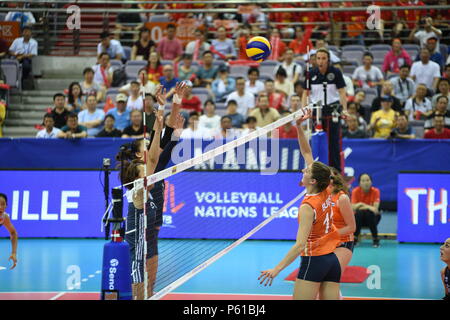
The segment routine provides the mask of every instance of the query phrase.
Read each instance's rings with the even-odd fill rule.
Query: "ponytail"
[[[341,191],[348,195],[349,193],[349,189],[344,179],[340,173],[335,168],[331,168],[332,175],[330,177],[331,183],[333,188],[331,193],[335,194],[339,193]]]
[[[132,182],[136,180],[139,176],[139,171],[138,167],[145,163],[138,159],[136,155],[140,148],[140,145],[143,141],[143,139],[137,139],[132,142],[122,145],[120,150],[116,157],[116,161],[118,162],[117,169],[119,169],[119,178],[122,184],[127,184]],[[132,189],[133,186],[131,184],[126,186],[127,189]]]

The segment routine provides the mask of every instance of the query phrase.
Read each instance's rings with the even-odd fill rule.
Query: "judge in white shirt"
[[[37,133],[36,138],[57,138],[58,134],[61,130],[57,128],[54,127],[54,119],[52,115],[48,113],[44,115],[44,118],[43,123],[45,128],[41,130]]]

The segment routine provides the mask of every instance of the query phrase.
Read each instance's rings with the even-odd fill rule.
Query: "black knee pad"
[[[157,229],[153,227],[154,228],[151,228],[147,229],[147,259],[149,259],[156,255],[158,255],[158,239],[159,229]]]

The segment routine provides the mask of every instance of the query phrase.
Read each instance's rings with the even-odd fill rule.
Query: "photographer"
[[[438,29],[433,26],[433,21],[431,17],[424,18],[426,19],[421,19],[415,27],[411,32],[409,36],[409,41],[413,42],[417,40],[420,44],[421,48],[426,47],[427,41],[428,38],[433,37],[440,39],[442,35],[442,31]],[[436,46],[436,51],[439,51],[439,41]],[[433,54],[434,52],[430,53]]]

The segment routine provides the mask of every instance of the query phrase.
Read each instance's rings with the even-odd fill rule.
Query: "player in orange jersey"
[[[318,161],[314,161],[309,143],[305,136],[300,123],[311,116],[311,111],[307,110],[305,115],[297,121],[297,126],[300,149],[307,167],[303,171],[302,185],[306,188],[307,193],[300,206],[298,215],[299,219],[299,226],[295,244],[279,264],[275,268],[263,271],[258,279],[266,285],[271,285],[274,279],[282,270],[288,266],[300,255],[302,256],[299,272],[295,284],[293,298],[297,300],[314,300],[319,292],[322,299],[339,299],[339,286],[341,271],[339,260],[333,252],[341,241],[341,232],[333,224],[333,215],[331,195],[328,189],[331,181],[331,171],[328,166]]]

